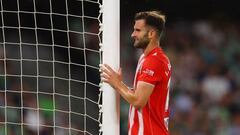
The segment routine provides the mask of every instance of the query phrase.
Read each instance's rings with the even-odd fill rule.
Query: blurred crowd
[[[171,92],[170,105],[171,114],[170,121],[170,135],[239,135],[240,131],[240,47],[240,28],[237,22],[225,22],[217,20],[199,20],[197,21],[179,21],[167,24],[161,43],[162,47],[170,58],[172,66]],[[136,62],[139,55],[139,51],[137,51],[132,47],[132,43],[130,37],[132,26],[127,26],[123,31],[121,47],[122,46],[121,54],[123,69],[125,72],[124,78],[127,83],[131,85],[135,70]],[[127,134],[126,128],[127,130],[128,105],[123,100],[122,105],[122,127],[121,129],[122,135]],[[136,53],[135,57],[130,58],[125,56],[130,53]]]

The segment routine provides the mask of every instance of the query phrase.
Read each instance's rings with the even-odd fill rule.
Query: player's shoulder
[[[149,55],[147,59],[148,60],[154,62],[152,63],[156,63],[163,64],[170,63],[170,62],[167,56],[162,50],[163,49],[158,48],[156,49],[150,54]]]
[[[155,52],[151,53],[147,59],[145,64],[147,65],[145,66],[155,67],[157,69],[164,69],[160,71],[171,71],[171,64],[169,59],[165,53],[161,50],[155,50]]]

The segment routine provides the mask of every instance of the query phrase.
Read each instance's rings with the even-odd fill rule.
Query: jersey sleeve
[[[161,71],[165,69],[162,68],[162,64],[155,58],[151,57],[151,58],[145,60],[142,66],[140,76],[139,74],[138,81],[141,81],[155,85],[156,85],[156,83],[161,81],[162,77],[161,75]]]

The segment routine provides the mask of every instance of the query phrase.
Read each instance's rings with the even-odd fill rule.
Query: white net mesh
[[[101,134],[99,131],[99,125],[101,122],[101,113],[99,113],[99,106],[101,103],[101,92],[99,92],[99,75],[98,68],[101,58],[101,54],[99,51],[99,44],[101,41],[101,31],[99,31],[99,25],[101,21],[101,13],[99,13],[99,7],[103,1],[95,0],[0,0],[0,96],[0,135],[94,135]]]

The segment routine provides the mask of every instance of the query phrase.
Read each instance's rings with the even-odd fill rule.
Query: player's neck
[[[160,43],[158,42],[150,42],[147,47],[143,50],[144,55],[147,56],[154,48],[159,47],[160,47]]]

